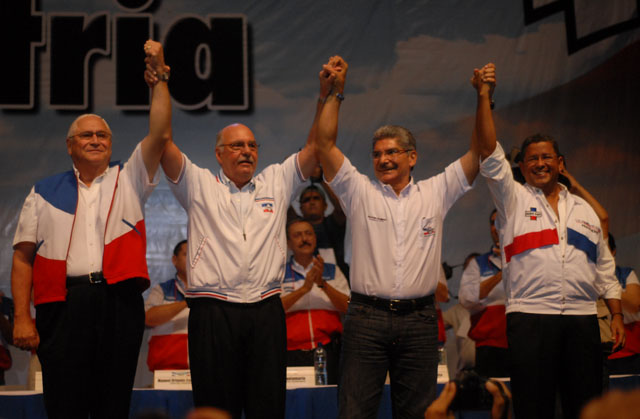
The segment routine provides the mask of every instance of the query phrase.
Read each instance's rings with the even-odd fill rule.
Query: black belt
[[[434,295],[430,295],[423,297],[412,299],[385,299],[373,296],[364,295],[359,293],[351,292],[351,296],[350,301],[369,305],[384,310],[392,312],[411,312],[434,304]]]
[[[106,281],[103,275],[103,272],[93,272],[87,275],[75,276],[67,276],[66,280],[66,284],[67,288],[80,285],[87,285],[102,284],[106,285]]]

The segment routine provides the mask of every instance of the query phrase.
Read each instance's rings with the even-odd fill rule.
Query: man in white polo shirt
[[[284,312],[279,296],[285,268],[287,245],[285,231],[286,215],[293,192],[311,173],[316,164],[316,158],[309,144],[282,163],[270,165],[254,177],[258,156],[258,144],[252,131],[242,124],[233,124],[221,129],[216,138],[215,153],[221,169],[215,174],[192,163],[173,142],[168,143],[161,162],[175,196],[188,213],[188,234],[187,269],[189,284],[187,299],[190,308],[189,329],[189,354],[192,377],[194,402],[196,406],[212,406],[228,410],[235,417],[240,417],[244,411],[245,417],[284,417],[286,374],[286,333]],[[321,83],[332,83],[332,77],[320,76]]]
[[[478,157],[471,149],[441,173],[429,179],[417,182],[412,179],[411,172],[417,161],[416,141],[408,130],[398,126],[383,126],[375,132],[373,142],[373,164],[377,180],[371,180],[358,172],[336,146],[338,112],[348,65],[339,57],[330,63],[330,71],[335,75],[334,92],[328,99],[321,113],[318,124],[317,153],[327,181],[338,197],[352,227],[351,301],[345,318],[339,386],[339,418],[375,418],[387,371],[390,375],[392,401],[394,416],[412,418],[422,417],[428,405],[435,398],[438,359],[437,348],[438,325],[434,297],[440,275],[442,228],[445,215],[457,199],[469,190],[478,172]],[[489,101],[489,83],[494,81],[494,66],[489,64],[481,70],[486,83],[478,86],[478,101]]]

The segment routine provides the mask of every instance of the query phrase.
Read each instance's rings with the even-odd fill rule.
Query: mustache
[[[390,162],[387,162],[383,163],[379,166],[380,170],[396,169],[398,166],[394,163]]]
[[[311,246],[311,243],[307,241],[303,241],[300,245],[300,247]]]

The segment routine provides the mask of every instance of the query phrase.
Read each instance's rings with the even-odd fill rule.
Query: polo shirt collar
[[[234,182],[231,181],[225,174],[222,169],[223,168],[220,168],[218,177],[221,183],[227,186],[232,190],[234,189],[240,191],[240,190],[244,190],[250,187],[249,191],[255,189],[255,177],[252,177],[250,181],[240,189],[238,189]]]
[[[398,196],[390,185],[384,183],[377,179],[376,179],[380,186],[383,190],[398,197],[399,198],[403,198],[401,197],[408,196],[411,192],[411,191],[415,186],[414,178],[411,176],[408,183],[402,190]]]
[[[100,181],[104,178],[111,168],[113,166],[109,165],[108,165],[105,171],[101,174],[96,177],[93,182]],[[79,171],[73,163],[73,170],[75,174],[77,180],[84,185],[84,181],[83,183],[80,178],[80,173]]]

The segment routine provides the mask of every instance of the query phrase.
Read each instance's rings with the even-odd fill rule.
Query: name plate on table
[[[305,367],[301,366],[299,367],[287,367],[286,380],[286,388],[288,389],[304,387],[315,387],[315,374],[314,367],[308,366]]]
[[[438,364],[437,375],[437,383],[440,384],[445,384],[449,381],[449,377],[448,368],[446,364]]]
[[[154,389],[175,390],[192,390],[190,370],[156,370],[154,373]]]

